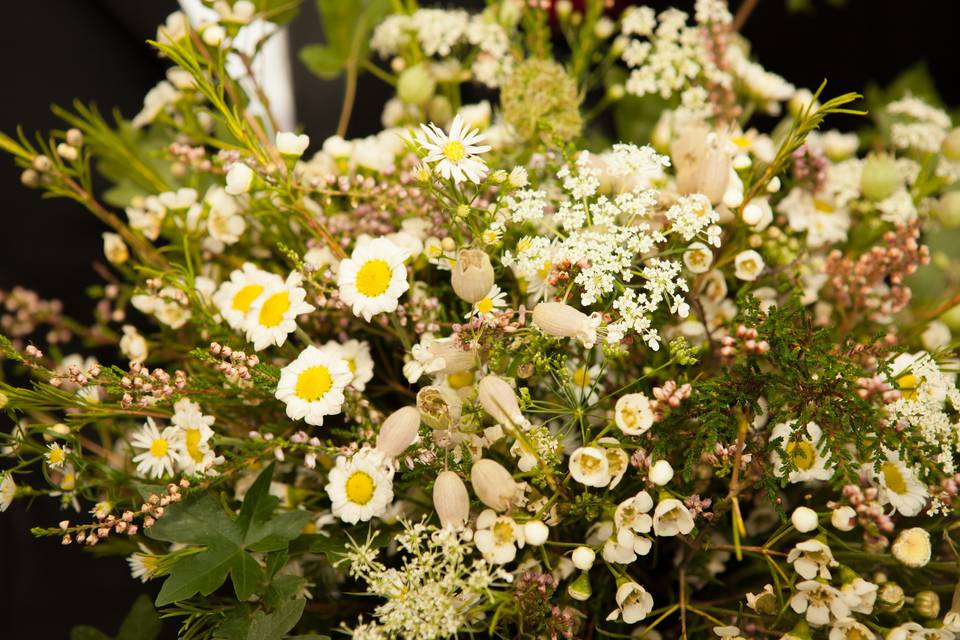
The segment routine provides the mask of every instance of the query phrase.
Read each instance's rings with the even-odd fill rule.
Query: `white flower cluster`
[[[887,105],[886,110],[896,120],[891,126],[890,134],[893,144],[900,149],[912,149],[933,153],[938,151],[951,125],[950,117],[943,111],[912,95],[908,95]]]

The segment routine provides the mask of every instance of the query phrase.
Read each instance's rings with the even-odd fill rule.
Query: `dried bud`
[[[389,457],[396,457],[404,451],[416,440],[421,419],[421,415],[416,407],[406,406],[392,413],[382,424],[376,443],[376,448],[385,455]]]
[[[495,276],[489,257],[486,253],[478,249],[462,249],[458,254],[456,263],[452,269],[451,276],[451,283],[456,294],[466,302],[473,304],[484,298],[490,291],[494,284]]]
[[[433,493],[433,500],[434,506],[443,527],[452,527],[460,530],[465,524],[469,516],[469,498],[466,487],[462,479],[455,473],[451,471],[444,471],[439,474],[435,482]]]
[[[433,429],[446,429],[454,425],[459,421],[462,403],[457,395],[451,391],[437,386],[428,386],[421,389],[417,395],[417,406],[423,421]]]
[[[515,391],[504,379],[492,374],[483,378],[478,384],[478,400],[484,409],[498,424],[518,426],[526,422],[520,411]]]
[[[480,501],[487,506],[497,511],[505,511],[519,502],[522,497],[524,489],[520,484],[515,482],[511,474],[501,464],[489,459],[480,459],[475,462],[471,470],[471,483],[475,493]]]
[[[597,338],[597,322],[587,315],[573,307],[564,303],[556,302],[542,302],[533,309],[533,323],[546,334],[555,337],[576,338],[588,348],[593,348]]]

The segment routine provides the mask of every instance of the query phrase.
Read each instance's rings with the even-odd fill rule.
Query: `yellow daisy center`
[[[291,306],[289,292],[285,291],[281,291],[270,296],[264,303],[260,311],[259,318],[259,322],[262,326],[270,328],[277,327],[283,320],[286,313]]]
[[[906,479],[899,468],[898,465],[890,461],[883,463],[881,468],[886,487],[895,493],[900,494],[906,494],[908,489]]]
[[[201,434],[200,429],[196,428],[189,428],[185,430],[185,445],[189,455],[196,463],[200,463],[203,459],[203,453],[200,448]]]
[[[153,441],[150,446],[149,450],[152,456],[157,457],[162,457],[166,455],[168,451],[168,444],[166,440],[162,438],[158,438]]]
[[[494,301],[489,297],[485,297],[476,303],[476,308],[478,312],[485,314],[489,313],[493,309],[494,305]]]
[[[917,377],[913,374],[907,374],[897,379],[897,384],[901,392],[901,396],[905,399],[910,400],[916,400],[918,397],[917,387],[918,389],[918,382]]]
[[[450,387],[456,390],[467,387],[473,383],[474,379],[474,372],[469,370],[450,374],[447,378],[447,381]]]
[[[734,136],[731,140],[734,145],[741,149],[748,149],[751,145],[750,139],[742,134],[738,136]]]
[[[315,401],[319,399],[331,389],[333,381],[328,368],[322,365],[312,367],[302,372],[298,377],[295,392],[298,397],[307,401]]]
[[[442,150],[444,157],[451,162],[458,162],[464,159],[466,155],[466,151],[463,144],[458,140],[451,140],[445,144]]]
[[[48,458],[50,464],[54,465],[58,465],[63,463],[65,459],[64,449],[57,447],[52,449],[51,448]]]
[[[823,200],[819,199],[814,199],[813,204],[816,210],[822,213],[833,213],[835,209],[831,204]]]
[[[545,261],[540,269],[536,272],[539,278],[546,279],[552,269],[552,265],[550,261]]]
[[[264,287],[257,284],[250,284],[240,289],[234,296],[232,302],[232,308],[243,313],[247,312],[252,303],[262,292]]]
[[[509,521],[501,520],[495,523],[492,528],[492,531],[496,544],[501,545],[511,544],[514,540],[514,532],[512,524]]]
[[[381,259],[374,259],[366,262],[359,270],[356,277],[356,287],[358,292],[367,297],[375,297],[381,295],[388,289],[392,276],[392,270],[386,261]]]
[[[582,387],[586,386],[590,383],[590,378],[588,370],[584,367],[578,367],[573,373],[572,378],[576,385]]]
[[[801,441],[797,443],[789,443],[787,446],[787,451],[790,455],[794,463],[799,470],[808,470],[812,468],[816,461],[816,452],[811,443],[805,441]]]
[[[346,495],[349,501],[362,506],[366,504],[373,498],[375,487],[374,479],[367,473],[362,471],[355,471],[348,477],[345,488]]]

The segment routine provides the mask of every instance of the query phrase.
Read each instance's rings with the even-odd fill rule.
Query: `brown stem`
[[[742,28],[751,14],[758,4],[760,0],[746,0],[739,6],[730,29],[734,32],[739,32]]]

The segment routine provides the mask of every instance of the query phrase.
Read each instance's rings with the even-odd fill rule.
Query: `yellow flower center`
[[[798,470],[808,470],[812,468],[816,461],[816,452],[812,444],[806,441],[802,441],[795,443],[789,443],[786,448]]]
[[[189,428],[185,430],[185,443],[188,454],[196,463],[202,462],[204,455],[200,448],[201,434],[200,429],[196,428]]]
[[[552,265],[550,261],[545,261],[540,269],[538,269],[536,273],[540,278],[545,280],[551,271]]]
[[[705,253],[701,250],[697,249],[690,252],[689,256],[689,260],[692,264],[697,265],[701,265],[705,263],[706,259]]]
[[[251,284],[242,288],[234,295],[232,303],[232,308],[243,313],[247,312],[252,303],[262,292],[264,287],[257,284]]]
[[[582,455],[579,460],[579,465],[582,471],[583,471],[587,474],[595,473],[601,466],[601,459],[590,455]]]
[[[331,389],[332,385],[332,379],[329,370],[326,366],[314,366],[302,372],[298,378],[295,391],[296,395],[300,398],[307,401],[315,401],[319,399]]]
[[[514,532],[512,524],[508,521],[504,520],[499,520],[492,526],[492,531],[496,544],[503,545],[512,544],[514,540]]]
[[[848,628],[846,632],[845,639],[848,640],[868,640],[873,637],[872,634],[869,636],[864,634],[860,629],[856,628]]]
[[[485,297],[476,303],[476,307],[477,311],[483,314],[487,314],[493,309],[494,305],[493,300],[489,297]]]
[[[351,358],[346,358],[347,365],[350,372],[355,374],[356,372],[356,364],[355,359]]]
[[[816,210],[822,213],[833,213],[835,209],[831,204],[823,200],[819,199],[814,199],[813,204]]]
[[[162,438],[158,438],[151,443],[149,450],[152,456],[157,457],[162,457],[166,455],[168,451],[168,444],[166,440]]]
[[[386,261],[381,259],[374,259],[366,262],[359,270],[356,277],[356,287],[359,293],[368,297],[375,297],[384,293],[389,286],[392,276],[392,270]]]
[[[634,428],[637,424],[639,420],[639,414],[633,407],[625,406],[621,411],[621,418],[623,423],[629,428]]]
[[[375,484],[373,479],[368,473],[361,471],[355,471],[348,477],[345,489],[348,500],[353,503],[360,505],[365,505],[372,499],[375,488]]]
[[[886,487],[895,493],[900,494],[906,494],[908,489],[906,479],[896,463],[888,461],[883,463],[881,468]]]
[[[58,465],[63,463],[65,459],[65,454],[63,449],[59,447],[56,447],[52,449],[51,448],[48,458],[50,465]]]
[[[743,135],[738,135],[731,138],[731,142],[737,147],[742,149],[746,149],[750,148],[751,144],[750,140],[747,136]]]
[[[907,374],[897,379],[897,384],[901,392],[901,396],[905,399],[910,400],[916,400],[918,397],[918,382],[917,377],[913,374]]]
[[[444,145],[442,152],[446,159],[451,162],[459,162],[467,155],[463,144],[458,140],[451,140]]]
[[[291,306],[289,292],[284,290],[270,296],[264,303],[260,311],[259,318],[260,325],[269,328],[277,327],[283,320],[286,313]]]
[[[590,382],[590,378],[588,370],[584,367],[579,367],[573,372],[572,379],[578,386],[583,387],[587,386]]]
[[[447,381],[450,387],[456,390],[467,387],[473,383],[475,377],[473,371],[469,370],[450,374],[447,378]]]

